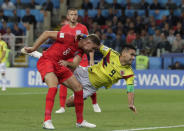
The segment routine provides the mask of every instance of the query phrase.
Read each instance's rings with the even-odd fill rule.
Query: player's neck
[[[122,56],[119,57],[120,63],[123,67],[124,65],[125,67],[126,63],[121,57]]]
[[[71,23],[73,22],[69,22],[69,24],[71,28],[75,28],[78,23],[79,22]]]

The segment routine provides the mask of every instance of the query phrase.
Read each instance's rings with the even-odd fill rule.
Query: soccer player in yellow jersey
[[[128,99],[129,108],[136,113],[136,109],[134,105],[134,73],[131,66],[132,63],[135,58],[136,54],[136,49],[131,45],[124,45],[120,54],[114,50],[103,45],[102,44],[99,48],[100,52],[103,54],[103,58],[101,61],[94,65],[90,67],[85,68],[81,67],[79,67],[75,70],[74,74],[83,86],[83,95],[84,99],[91,95],[101,87],[109,88],[119,80],[121,79],[125,79],[127,87]],[[73,97],[72,95],[66,102],[67,107],[74,106]],[[61,63],[65,63],[66,66],[68,64],[64,61],[62,61]]]
[[[6,79],[5,75],[6,69],[6,56],[7,46],[6,42],[1,39],[1,35],[2,36],[0,32],[0,67],[1,79],[2,91],[5,91],[6,89]]]
[[[101,44],[99,47],[100,52],[103,54],[103,58],[101,61],[94,65],[90,67],[81,67],[79,66],[74,72],[75,77],[78,79],[83,86],[83,96],[85,100],[88,96],[90,96],[95,92],[101,87],[109,88],[120,79],[125,79],[127,87],[128,101],[129,108],[136,113],[136,109],[134,105],[134,74],[132,69],[131,66],[132,63],[135,58],[136,53],[136,49],[131,45],[124,45],[120,54],[114,50],[105,46]],[[74,98],[72,95],[69,99],[67,99],[66,103],[67,107],[74,106]],[[61,63],[60,64],[67,66],[71,65],[70,64],[69,62],[63,60],[59,62]],[[40,55],[36,52],[32,52],[31,54],[27,53],[32,56],[39,58]]]

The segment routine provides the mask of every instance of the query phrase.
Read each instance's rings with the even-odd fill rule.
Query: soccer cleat
[[[85,120],[84,119],[82,123],[76,123],[76,127],[83,128],[81,127],[94,128],[97,126],[94,124],[89,123]]]
[[[94,113],[95,112],[101,112],[101,110],[98,104],[93,104]]]
[[[60,114],[60,113],[64,113],[65,112],[65,108],[62,107],[55,112],[55,113]]]
[[[55,128],[53,125],[51,120],[48,120],[43,123],[43,128],[46,129],[54,130]]]
[[[6,88],[2,88],[2,91],[6,91]]]
[[[25,54],[36,58],[40,58],[42,55],[43,54],[37,51],[34,51],[30,53],[27,53],[25,49],[23,47],[21,50],[22,55],[23,54]]]

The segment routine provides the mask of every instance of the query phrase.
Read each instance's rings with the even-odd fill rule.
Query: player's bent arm
[[[136,109],[134,105],[134,85],[127,85],[127,89],[128,99],[128,103],[129,107],[132,111],[136,112]]]
[[[57,38],[58,31],[46,31],[42,33],[33,45],[34,52],[36,50],[37,50],[38,47],[42,44],[49,38],[56,40]]]
[[[73,71],[78,67],[82,58],[80,57],[82,56],[76,55],[73,60],[73,62],[71,62],[64,60],[60,60],[58,63],[61,65],[65,66],[69,68]]]

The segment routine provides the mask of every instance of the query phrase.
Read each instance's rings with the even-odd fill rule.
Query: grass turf
[[[139,113],[135,114],[128,109],[127,96],[125,90],[119,89],[112,89],[106,90],[101,88],[97,93],[98,102],[102,110],[102,113],[94,113],[92,107],[90,98],[85,101],[84,112],[84,118],[89,122],[93,123],[97,125],[97,127],[93,129],[81,128],[76,128],[75,125],[76,120],[74,108],[67,108],[65,114],[57,114],[53,113],[59,108],[59,97],[57,93],[55,104],[53,109],[52,118],[56,130],[69,131],[107,131],[127,129],[138,128],[154,127],[167,126],[184,125],[184,90],[136,90],[135,103],[138,112]],[[19,88],[17,89],[7,89],[7,91],[3,92],[0,89],[0,131],[38,131],[45,130],[41,128],[44,117],[45,98],[48,88]],[[183,131],[184,127],[183,128],[161,129],[157,129],[153,131]],[[71,94],[71,91],[68,92]]]

